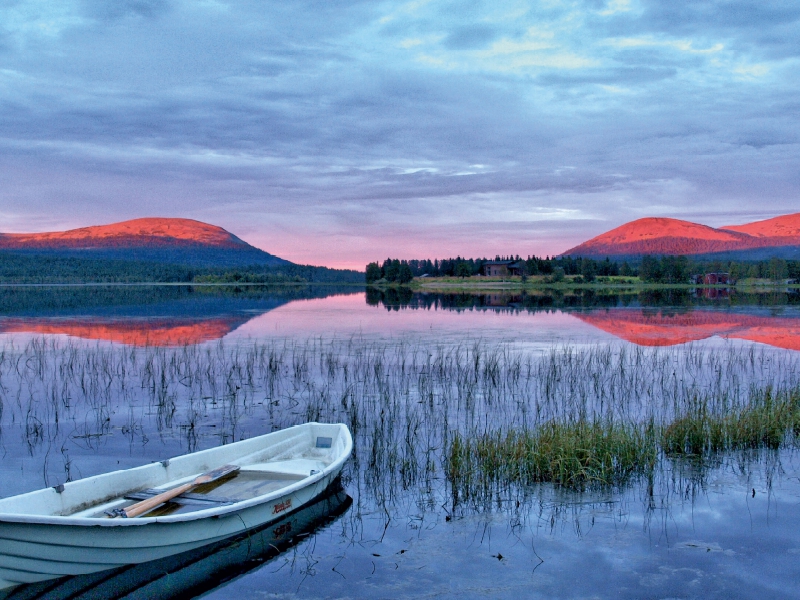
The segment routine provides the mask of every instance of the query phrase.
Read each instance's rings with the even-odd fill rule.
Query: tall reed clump
[[[447,471],[455,501],[486,498],[486,493],[500,487],[516,484],[523,485],[545,482],[576,490],[598,487],[620,487],[639,475],[651,477],[661,458],[682,455],[706,459],[719,452],[753,449],[775,449],[795,444],[800,435],[800,387],[779,390],[768,387],[752,389],[747,403],[727,406],[713,403],[708,397],[692,397],[681,414],[658,424],[652,418],[644,422],[624,422],[610,418],[605,419],[551,420],[529,430],[483,433],[470,437],[458,433],[453,436],[449,448]]]
[[[736,409],[724,411],[710,408],[707,402],[694,400],[686,411],[665,427],[662,436],[663,451],[668,454],[703,455],[718,451],[765,448],[776,449],[788,442],[793,442],[800,434],[800,388],[775,391],[770,385],[763,389],[752,390],[748,403]]]
[[[654,469],[658,456],[658,449],[656,429],[652,421],[643,427],[609,420],[593,420],[582,419],[564,422],[551,420],[533,429],[517,432],[486,434],[471,438],[456,434],[451,443],[448,461],[448,475],[455,491],[459,488],[464,496],[468,496],[488,489],[498,482],[526,484],[548,482],[575,489],[622,485],[633,476],[646,475]]]

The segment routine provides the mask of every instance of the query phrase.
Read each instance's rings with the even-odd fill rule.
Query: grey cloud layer
[[[798,49],[800,8],[786,2],[566,2],[562,3],[430,2],[394,3],[358,2],[179,2],[140,0],[113,3],[88,1],[71,3],[16,1],[0,6],[0,214],[17,228],[37,229],[153,214],[216,218],[232,230],[260,228],[266,245],[277,227],[301,239],[309,224],[332,235],[365,237],[416,221],[418,242],[474,236],[475,224],[489,222],[521,241],[520,227],[541,236],[543,224],[562,235],[531,251],[552,253],[632,217],[654,214],[727,221],[732,214],[756,218],[793,210],[798,187]],[[565,218],[540,216],[554,207],[570,211]]]

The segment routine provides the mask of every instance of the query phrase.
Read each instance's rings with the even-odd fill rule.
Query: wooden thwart
[[[239,471],[240,467],[233,465],[227,465],[200,475],[191,482],[185,484],[171,489],[125,508],[115,509],[113,516],[115,517],[132,518],[148,512],[156,507],[177,497],[200,485],[206,484],[220,479],[233,474]]]
[[[232,504],[240,501],[243,499],[208,495],[206,494],[184,493],[172,499],[169,501],[181,505],[212,506],[210,505],[220,506]],[[125,498],[129,500],[135,500],[139,501],[149,499],[163,493],[163,490],[155,489],[148,489],[140,491],[126,494]]]

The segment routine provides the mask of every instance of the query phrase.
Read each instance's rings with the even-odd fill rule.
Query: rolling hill
[[[800,237],[800,213],[796,213],[766,220],[754,222],[749,224],[726,226],[720,229],[743,233],[755,237],[764,238],[781,239],[789,241],[792,240],[795,245]]]
[[[796,256],[800,250],[800,212],[754,223],[715,228],[686,221],[668,218],[643,218],[628,223],[602,234],[566,251],[563,255],[574,256],[601,257],[605,256],[632,257],[648,254],[655,255],[726,255],[743,258],[767,255],[785,256]]]
[[[189,219],[169,218],[143,218],[112,224],[87,227],[65,231],[40,233],[0,233],[0,251],[65,257],[140,261],[197,266],[227,267],[257,265],[276,266],[293,264],[285,260],[250,245],[223,228]]]

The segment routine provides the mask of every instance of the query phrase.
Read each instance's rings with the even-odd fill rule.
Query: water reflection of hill
[[[47,335],[66,335],[85,339],[100,340],[139,346],[168,346],[194,344],[220,339],[253,317],[237,315],[217,318],[162,318],[125,320],[104,318],[67,319],[29,318],[0,318],[0,333],[29,333]]]
[[[641,309],[608,309],[574,314],[581,320],[627,341],[644,346],[665,346],[681,344],[715,336],[748,340],[786,349],[800,350],[800,315],[789,317],[765,315],[751,315],[746,313],[698,309],[676,314],[661,311],[653,312]]]
[[[800,350],[800,295],[795,292],[743,293],[726,290],[659,290],[640,293],[618,294],[578,290],[570,292],[468,294],[416,293],[411,290],[367,290],[367,303],[374,306],[382,306],[391,311],[406,309],[463,311],[508,311],[522,313],[550,312],[556,310],[566,312],[595,327],[629,342],[646,346],[669,346],[705,339],[715,336],[748,340],[786,349]]]
[[[345,293],[359,293],[355,288],[327,286],[280,286],[266,287],[206,286],[153,286],[10,287],[0,287],[0,333],[26,333],[50,335],[56,334],[136,345],[164,346],[202,343],[223,337],[255,317],[295,300],[319,298]]]

